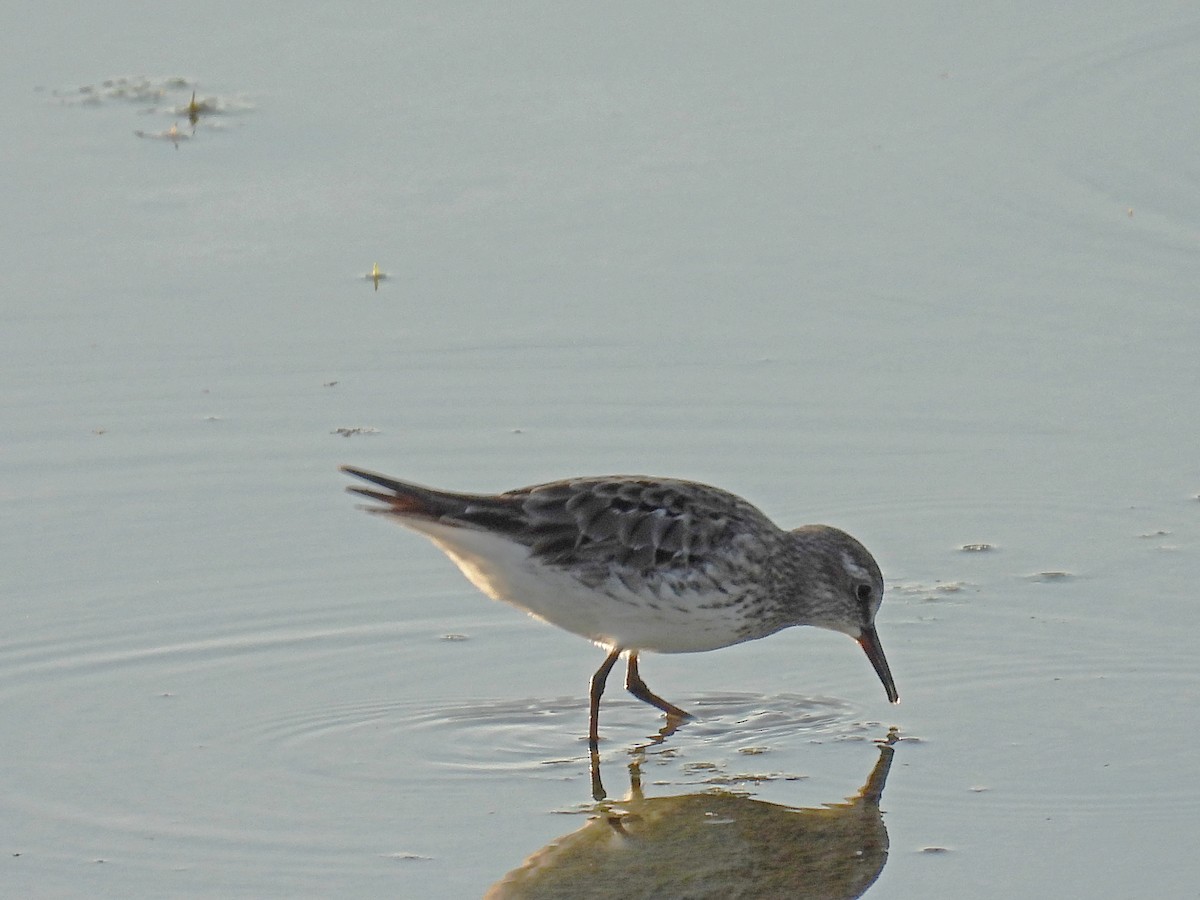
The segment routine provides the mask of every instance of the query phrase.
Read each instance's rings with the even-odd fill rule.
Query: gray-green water
[[[1200,14],[1181,6],[939,8],[663,5],[351,5],[315,12],[203,2],[175,9],[117,3],[93,10],[42,7],[0,12],[1,184],[5,199],[0,301],[0,613],[0,756],[4,761],[0,882],[12,896],[479,896],[553,841],[591,825],[584,692],[600,651],[480,597],[428,543],[356,512],[335,466],[347,462],[454,489],[497,490],[573,474],[643,472],[708,480],[754,500],[783,526],[825,521],[854,533],[877,555],[890,587],[878,625],[904,702],[891,708],[861,652],[842,636],[801,629],[703,656],[644,657],[641,671],[656,691],[703,716],[657,745],[655,712],[613,691],[604,708],[604,783],[622,799],[638,763],[647,829],[712,787],[745,791],[757,811],[845,804],[867,783],[890,727],[900,730],[885,788],[861,833],[885,827],[888,851],[869,897],[1195,897],[1198,791],[1191,777],[1198,694],[1196,564],[1200,535],[1198,128],[1189,97],[1200,58]],[[202,109],[194,134],[186,112],[194,89]]]

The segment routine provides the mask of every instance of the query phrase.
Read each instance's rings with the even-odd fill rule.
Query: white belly
[[[710,603],[730,599],[719,594],[632,591],[615,576],[594,588],[586,585],[563,568],[544,565],[531,557],[528,548],[490,533],[411,519],[402,523],[430,537],[447,554],[474,585],[490,597],[514,605],[543,620],[605,646],[673,653],[716,649],[745,639],[737,632],[742,619],[735,607],[702,608]]]

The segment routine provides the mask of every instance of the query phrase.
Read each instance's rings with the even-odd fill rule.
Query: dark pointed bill
[[[893,703],[898,703],[899,697],[881,644],[874,627],[864,627],[857,640],[869,659],[885,688],[889,701]]]

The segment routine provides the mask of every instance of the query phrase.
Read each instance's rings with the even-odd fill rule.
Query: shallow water
[[[660,739],[661,716],[612,689],[603,706],[602,778],[613,802],[672,800],[642,809],[704,814],[690,797],[722,791],[785,810],[841,808],[863,788],[895,726],[894,758],[869,828],[883,827],[888,847],[868,896],[1193,896],[1199,791],[1188,777],[1200,673],[1192,643],[1200,504],[1197,337],[1197,126],[1177,88],[1196,81],[1200,17],[1188,9],[1015,7],[958,15],[936,8],[694,10],[430,9],[384,5],[256,18],[212,4],[151,11],[119,3],[88,14],[0,13],[6,210],[0,301],[0,514],[7,551],[0,578],[0,752],[6,763],[0,884],[20,896],[479,896],[568,835],[614,833],[591,797],[584,694],[600,651],[478,596],[431,545],[357,512],[335,467],[346,462],[453,489],[498,490],[575,473],[642,472],[696,478],[737,491],[786,526],[819,521],[845,527],[876,553],[890,587],[878,625],[903,701],[890,708],[865,658],[845,637],[804,629],[702,656],[643,657],[642,672],[653,689],[701,717]],[[193,134],[186,112],[193,91],[203,108]]]

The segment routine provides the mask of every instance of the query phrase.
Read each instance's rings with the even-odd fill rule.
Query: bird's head
[[[884,583],[879,566],[866,548],[850,535],[830,526],[810,525],[795,529],[790,534],[799,545],[804,563],[796,574],[801,582],[800,592],[806,608],[805,623],[848,634],[862,647],[884,687],[890,702],[897,703],[899,696],[875,627],[875,618],[883,599]]]

